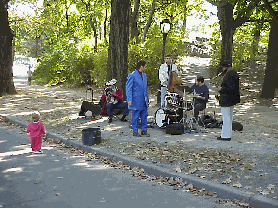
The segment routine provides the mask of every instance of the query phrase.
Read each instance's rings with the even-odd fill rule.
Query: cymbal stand
[[[190,131],[194,131],[198,132],[200,131],[197,127],[198,123],[197,119],[194,117],[194,113],[195,107],[194,103],[194,99],[193,97],[192,112],[192,116],[193,117],[189,118],[189,123],[188,121],[189,125]],[[193,95],[196,95],[195,89],[194,88]]]
[[[182,107],[183,111],[183,115],[182,120],[183,124],[186,124],[187,127],[186,121],[187,117],[187,113],[186,113],[188,109],[188,105],[186,101],[185,92],[185,87],[183,90],[183,106]]]

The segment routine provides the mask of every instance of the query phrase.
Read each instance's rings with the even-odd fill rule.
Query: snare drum
[[[165,97],[165,104],[167,108],[172,109],[177,107],[180,106],[181,99],[180,96],[176,93],[168,93]]]

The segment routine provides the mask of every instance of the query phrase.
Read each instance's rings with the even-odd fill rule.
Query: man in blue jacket
[[[240,102],[239,81],[239,76],[236,71],[233,70],[230,61],[225,60],[221,65],[224,74],[223,79],[221,86],[217,90],[219,91],[220,95],[219,104],[221,107],[221,111],[223,123],[222,127],[221,136],[216,139],[220,140],[229,141],[231,140],[232,130],[233,113],[234,105],[235,105]]]
[[[126,85],[126,95],[128,104],[128,108],[132,110],[132,122],[133,136],[134,136],[138,137],[143,136],[149,137],[150,136],[147,132],[147,114],[149,99],[147,88],[147,78],[145,72],[147,66],[145,61],[142,60],[137,63],[136,68],[135,70],[128,75]],[[141,135],[138,133],[138,129],[139,117],[141,118]]]

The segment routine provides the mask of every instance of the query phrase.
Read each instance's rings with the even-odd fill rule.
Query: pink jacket
[[[32,122],[30,122],[26,131],[26,133],[30,133],[30,137],[41,137],[42,134],[46,134],[46,133],[45,129],[43,125],[40,121],[36,123]]]
[[[116,92],[112,94],[118,101],[122,101],[123,99],[123,97],[122,92],[120,88],[116,87],[117,88]],[[105,92],[102,94],[102,96],[101,100],[104,102],[103,106],[102,113],[105,113],[106,115],[107,111],[106,104],[107,104]]]

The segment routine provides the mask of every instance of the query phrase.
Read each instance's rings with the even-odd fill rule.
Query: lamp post
[[[160,28],[163,35],[163,42],[162,57],[161,63],[164,63],[165,49],[166,42],[166,38],[168,33],[171,28],[171,23],[168,19],[164,19],[161,23],[160,21]]]
[[[163,43],[162,56],[161,63],[163,64],[164,62],[165,52],[166,38],[168,33],[171,28],[171,22],[167,19],[165,19],[160,22],[160,28],[163,35]],[[157,96],[157,104],[159,104],[161,99],[160,95],[161,97],[160,91],[158,91]],[[159,81],[159,85],[158,89],[160,90],[161,89],[161,85]],[[159,72],[157,73],[159,74]],[[157,76],[159,77],[159,75]]]

